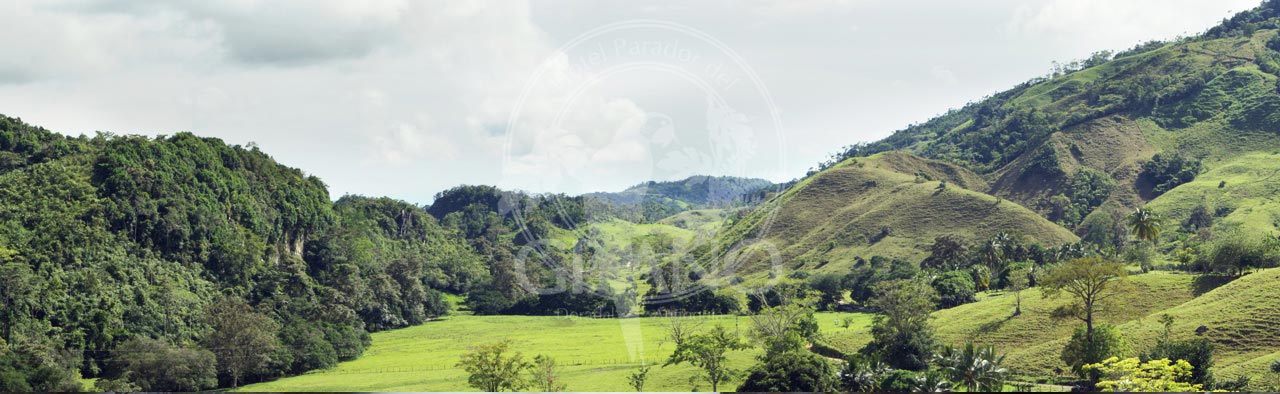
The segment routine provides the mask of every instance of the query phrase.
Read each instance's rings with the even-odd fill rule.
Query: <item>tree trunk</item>
[[[1085,318],[1086,326],[1086,337],[1087,341],[1091,344],[1093,343],[1093,339],[1092,335],[1094,330],[1092,315],[1092,310],[1090,307],[1086,312],[1086,320]]]

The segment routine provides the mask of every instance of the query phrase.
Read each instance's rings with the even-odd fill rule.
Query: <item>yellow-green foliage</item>
[[[1171,361],[1167,359],[1152,360],[1142,364],[1138,358],[1130,358],[1120,359],[1116,357],[1112,357],[1099,363],[1087,364],[1083,367],[1086,371],[1099,374],[1101,378],[1096,385],[1100,391],[1111,392],[1184,392],[1201,391],[1202,385],[1183,382],[1190,378],[1193,367],[1185,360]]]

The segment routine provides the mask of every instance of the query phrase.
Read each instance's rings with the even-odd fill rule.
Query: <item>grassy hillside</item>
[[[882,255],[920,260],[927,255],[927,249],[936,237],[953,234],[974,242],[1000,231],[1022,234],[1046,246],[1079,240],[1071,232],[1016,204],[965,187],[983,189],[987,186],[979,176],[958,166],[899,152],[888,152],[865,158],[851,159],[809,177],[767,202],[723,232],[718,240],[721,251],[754,235],[775,246],[788,268],[830,271],[846,270],[856,257]],[[751,258],[763,259],[764,254],[755,254]]]
[[[1136,356],[1152,347],[1164,332],[1159,317],[1166,314],[1176,318],[1170,334],[1173,339],[1193,339],[1197,328],[1203,325],[1208,329],[1203,336],[1216,344],[1214,373],[1221,379],[1233,379],[1241,374],[1253,377],[1254,388],[1264,389],[1280,382],[1268,369],[1271,362],[1280,358],[1280,338],[1275,335],[1275,322],[1280,320],[1280,304],[1275,303],[1274,290],[1280,286],[1280,269],[1265,269],[1229,282],[1223,278],[1208,277],[1198,278],[1194,275],[1160,272],[1130,276],[1133,287],[1127,295],[1117,298],[1118,303],[1100,317],[1100,321],[1120,327],[1128,346],[1127,356]],[[1050,311],[1068,302],[1068,298],[1044,298],[1037,287],[1023,292],[1023,314],[1013,317],[1015,299],[1011,293],[985,293],[977,302],[935,312],[932,323],[941,341],[951,344],[962,344],[967,340],[994,345],[1007,354],[1006,365],[1018,376],[1033,378],[1056,376],[1067,377],[1066,367],[1058,357],[1074,329],[1082,324],[1078,321],[1051,318]],[[869,324],[856,320],[850,328],[825,331],[826,342],[845,352],[855,351],[870,341]]]
[[[1252,152],[1225,159],[1208,171],[1189,183],[1182,185],[1155,199],[1147,205],[1155,211],[1165,215],[1170,234],[1189,218],[1193,209],[1202,205],[1219,216],[1216,220],[1218,228],[1236,228],[1249,233],[1273,234],[1280,230],[1280,152]]]

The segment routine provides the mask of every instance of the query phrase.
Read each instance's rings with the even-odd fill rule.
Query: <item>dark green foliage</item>
[[[1060,166],[1057,150],[1050,146],[1045,146],[1039,150],[1025,168],[1022,174],[1024,178],[1032,177],[1042,181],[1049,180],[1053,180],[1066,176],[1065,172]]]
[[[843,299],[844,291],[844,278],[838,274],[824,273],[810,277],[808,283],[810,288],[818,292],[820,296],[818,307],[823,310],[832,310]]]
[[[846,276],[845,285],[850,291],[851,298],[856,302],[865,303],[876,296],[874,287],[883,281],[912,278],[916,276],[919,271],[915,264],[905,260],[897,259],[890,259],[880,256],[874,256],[868,261],[859,260],[855,265],[851,273]]]
[[[916,392],[916,381],[918,374],[912,371],[899,369],[900,370],[892,370],[886,373],[879,384],[879,392]]]
[[[837,390],[836,370],[821,356],[802,349],[798,349],[769,356],[748,370],[748,374],[743,384],[738,387],[738,392],[816,392]]]
[[[1085,217],[1077,228],[1076,233],[1081,237],[1081,241],[1099,248],[1116,247],[1127,239],[1129,231],[1125,228],[1122,220],[1117,220],[1118,215],[1108,209],[1099,209]]]
[[[921,262],[921,268],[928,269],[957,270],[967,266],[969,262],[968,259],[968,250],[962,239],[952,235],[949,235],[936,238],[934,243],[931,248],[931,255]]]
[[[36,346],[29,347],[11,348],[0,342],[0,392],[67,391],[81,391],[81,384],[76,380],[79,376],[74,369],[74,364],[54,351]]]
[[[1091,341],[1084,326],[1077,328],[1067,345],[1063,350],[1060,358],[1065,363],[1076,373],[1081,377],[1096,381],[1097,377],[1086,376],[1081,367],[1086,364],[1097,363],[1113,356],[1121,356],[1125,346],[1120,331],[1111,325],[1099,324],[1094,327]]]
[[[1214,219],[1213,215],[1203,203],[1193,208],[1191,213],[1188,218],[1184,223],[1183,228],[1189,232],[1194,232],[1203,228],[1209,228],[1212,226]]]
[[[1185,360],[1193,366],[1190,382],[1212,386],[1214,382],[1212,371],[1213,363],[1214,343],[1205,338],[1196,338],[1189,340],[1172,340],[1162,339],[1148,354],[1144,355],[1143,361],[1163,359],[1176,360]]]
[[[918,279],[902,279],[883,282],[875,286],[876,297],[872,300],[871,305],[881,312],[874,319],[871,331],[873,340],[861,351],[865,354],[876,355],[888,365],[895,368],[913,370],[924,370],[927,366],[935,347],[933,330],[929,323],[930,315],[937,302],[937,295],[929,285]]]
[[[1151,184],[1151,195],[1158,196],[1179,185],[1192,181],[1204,168],[1199,160],[1187,158],[1177,154],[1156,154],[1151,160],[1143,164],[1140,179]]]
[[[65,137],[0,116],[0,285],[0,335],[15,347],[41,346],[49,349],[95,349],[89,352],[71,351],[67,359],[89,378],[110,372],[115,349],[132,338],[155,338],[165,343],[192,343],[208,340],[210,322],[202,318],[219,293],[241,298],[267,319],[297,332],[271,332],[286,343],[270,354],[272,361],[244,379],[265,379],[357,357],[369,343],[367,331],[415,324],[448,311],[440,291],[462,292],[489,281],[483,262],[461,236],[440,226],[422,208],[394,200],[347,197],[333,204],[322,181],[277,163],[255,147],[228,146],[219,140],[182,133],[169,137],[112,136]]]
[[[162,341],[146,338],[133,338],[123,343],[115,350],[115,354],[109,363],[109,376],[137,386],[141,391],[201,391],[217,387],[216,359],[213,353],[203,349],[172,346]]]
[[[975,285],[970,275],[962,271],[949,271],[938,276],[933,280],[932,285],[939,295],[938,304],[938,308],[948,308],[976,301]]]

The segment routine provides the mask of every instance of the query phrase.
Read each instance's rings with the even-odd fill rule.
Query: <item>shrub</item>
[[[1118,329],[1110,325],[1100,324],[1094,328],[1092,340],[1088,340],[1087,331],[1083,326],[1076,329],[1072,337],[1062,352],[1061,359],[1080,377],[1096,382],[1100,376],[1096,374],[1087,375],[1083,365],[1099,363],[1109,358],[1121,355],[1124,345],[1123,339]]]
[[[833,391],[837,389],[836,371],[823,357],[802,349],[798,349],[770,356],[751,368],[743,384],[737,388],[741,392],[808,392]]]
[[[1143,164],[1139,177],[1151,183],[1153,195],[1160,195],[1180,185],[1192,181],[1202,170],[1202,165],[1199,160],[1189,159],[1177,154],[1156,154],[1151,160]]]
[[[975,285],[970,275],[962,271],[949,271],[937,277],[932,283],[933,288],[937,291],[939,298],[938,304],[939,308],[948,308],[957,306],[976,301]]]

